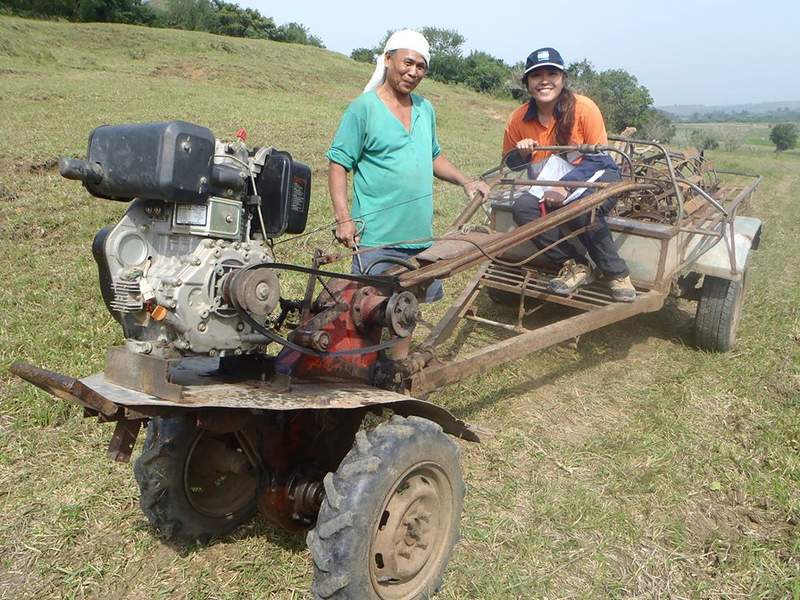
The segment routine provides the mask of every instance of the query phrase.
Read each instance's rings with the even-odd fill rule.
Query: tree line
[[[620,132],[629,127],[636,127],[638,136],[668,142],[675,135],[675,128],[667,115],[655,109],[652,98],[647,88],[639,83],[636,77],[622,69],[598,71],[586,59],[568,65],[567,69],[569,85],[574,91],[591,97],[599,106],[604,115],[609,131]],[[456,30],[433,27],[424,27],[419,30],[429,42],[431,50],[431,61],[428,76],[435,80],[452,84],[460,84],[479,92],[522,100],[527,99],[528,94],[521,81],[524,70],[524,61],[510,65],[486,52],[474,50],[465,55],[463,47],[467,39]],[[381,54],[392,31],[388,31],[381,41],[373,48],[361,47],[352,51],[351,56],[354,60],[372,63]]]
[[[800,110],[792,109],[788,108],[780,108],[764,112],[753,112],[745,110],[733,111],[718,110],[718,111],[695,112],[690,115],[683,116],[677,115],[667,112],[674,121],[690,123],[700,123],[707,122],[711,123],[734,122],[769,123],[779,123],[788,121],[800,122]]]
[[[209,32],[228,36],[266,39],[283,42],[303,44],[324,48],[322,40],[301,24],[292,22],[278,26],[273,19],[265,16],[255,9],[241,7],[234,3],[220,0],[0,0],[0,11],[26,17],[63,19],[78,22],[111,22]]]
[[[322,40],[301,24],[293,22],[281,25],[255,9],[245,8],[224,0],[0,0],[0,11],[27,17],[56,18],[79,22],[111,22],[199,31],[237,37],[266,39],[283,42],[303,44],[325,48]],[[583,60],[569,65],[567,71],[571,88],[592,98],[602,110],[609,131],[620,132],[628,127],[636,127],[638,136],[668,142],[676,132],[669,117],[655,109],[650,93],[634,76],[622,69],[596,70],[590,62]],[[430,43],[432,58],[429,73],[430,78],[449,84],[460,84],[478,92],[523,100],[528,97],[521,81],[525,62],[510,65],[484,51],[464,52],[465,37],[456,30],[434,27],[424,27],[420,30]],[[375,48],[358,48],[352,51],[351,59],[372,63],[381,52],[392,31],[388,31]]]

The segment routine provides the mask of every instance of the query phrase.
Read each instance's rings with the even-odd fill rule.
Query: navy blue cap
[[[546,66],[553,67],[562,71],[565,70],[564,62],[559,52],[551,47],[546,47],[533,51],[527,58],[523,75],[523,80],[529,72],[537,68]]]

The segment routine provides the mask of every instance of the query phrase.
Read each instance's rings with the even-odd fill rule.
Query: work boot
[[[633,302],[636,298],[636,290],[632,284],[629,276],[620,277],[609,279],[608,282],[612,299],[617,302]]]
[[[548,289],[553,293],[561,295],[567,295],[571,294],[581,286],[594,280],[591,268],[583,264],[578,264],[572,260],[568,260],[562,266],[557,277],[550,280],[548,284]]]

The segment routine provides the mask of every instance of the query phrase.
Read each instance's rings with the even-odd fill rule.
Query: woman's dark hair
[[[556,121],[556,141],[558,145],[569,145],[571,142],[571,134],[574,122],[575,104],[575,95],[567,86],[568,81],[566,72],[562,72],[562,76],[564,81],[564,86],[555,105],[554,112],[554,117]],[[535,100],[531,97],[531,101],[535,109],[536,105]],[[527,75],[524,81],[527,89]]]

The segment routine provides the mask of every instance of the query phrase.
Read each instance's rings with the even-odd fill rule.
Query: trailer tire
[[[324,483],[326,493],[315,528],[308,533],[307,542],[314,564],[313,597],[317,600],[419,600],[430,598],[440,587],[449,557],[456,543],[465,490],[460,464],[460,450],[457,444],[443,432],[440,426],[423,418],[394,416],[389,422],[381,424],[369,432],[359,431],[354,446],[334,473],[326,475]]]
[[[154,418],[150,421],[142,452],[134,466],[134,474],[140,489],[140,507],[152,525],[164,539],[184,544],[207,543],[212,538],[230,533],[255,513],[259,473],[235,447],[235,434],[217,435],[196,427],[190,419],[179,417],[175,418]]]
[[[744,299],[747,274],[745,270],[740,281],[734,281],[706,275],[704,278],[697,307],[695,322],[695,344],[702,349],[717,352],[728,352],[735,346],[737,332],[741,316]]]

